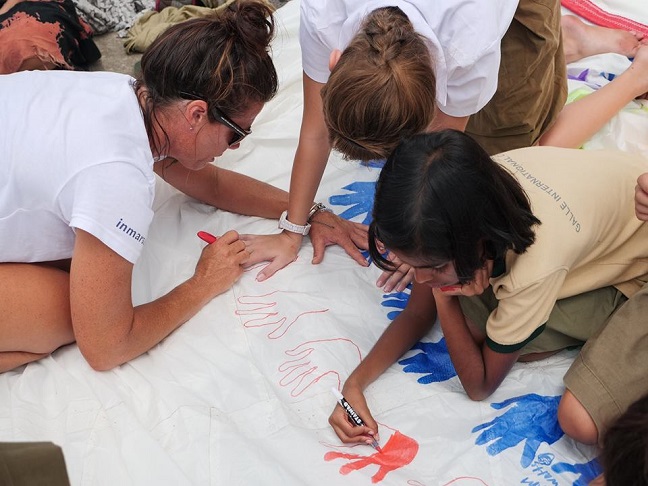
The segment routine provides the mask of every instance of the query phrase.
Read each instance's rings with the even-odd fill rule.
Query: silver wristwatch
[[[278,225],[279,228],[293,233],[300,234],[304,236],[308,235],[311,226],[310,224],[300,225],[295,224],[287,220],[287,210],[281,214]]]
[[[320,202],[317,202],[310,208],[307,220],[309,223],[310,221],[315,214],[321,211],[328,212],[332,212],[332,210],[324,205],[324,204]]]

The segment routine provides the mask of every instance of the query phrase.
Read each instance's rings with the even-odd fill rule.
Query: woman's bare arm
[[[149,303],[133,307],[131,296],[131,286],[133,265],[89,233],[77,228],[76,239],[70,273],[70,295],[72,322],[75,337],[82,354],[94,369],[107,370],[126,362],[149,350],[195,314],[214,297],[230,288],[242,273],[241,265],[247,260],[248,254],[243,243],[233,231],[225,234],[215,243],[205,246],[193,276],[163,296]]]

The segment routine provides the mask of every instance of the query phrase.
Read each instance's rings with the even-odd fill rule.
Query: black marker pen
[[[339,403],[346,412],[348,416],[353,422],[357,426],[364,426],[366,425],[357,413],[346,400],[337,388],[332,387],[332,391]],[[374,437],[371,446],[375,448],[378,452],[382,452],[381,448]]]

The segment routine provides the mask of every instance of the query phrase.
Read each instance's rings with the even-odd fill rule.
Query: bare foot
[[[643,34],[616,29],[586,24],[577,17],[572,15],[564,15],[561,20],[562,32],[566,62],[570,63],[589,56],[605,53],[615,53],[630,57],[634,57],[639,47],[648,43],[648,39],[644,39]]]

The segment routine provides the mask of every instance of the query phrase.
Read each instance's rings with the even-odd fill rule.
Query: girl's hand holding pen
[[[379,440],[377,424],[373,418],[367,406],[365,398],[361,390],[352,386],[345,385],[343,392],[344,397],[348,402],[356,413],[360,416],[365,425],[361,426],[357,426],[350,418],[346,410],[338,403],[329,418],[329,423],[342,442],[349,443],[366,444],[370,446]]]

